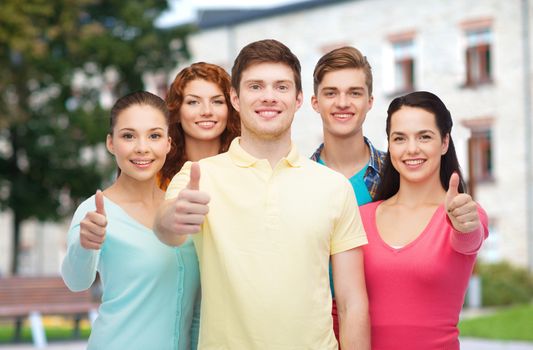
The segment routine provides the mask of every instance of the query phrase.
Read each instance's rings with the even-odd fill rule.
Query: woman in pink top
[[[486,214],[465,191],[461,173],[451,136],[452,122],[450,113],[440,99],[432,93],[420,91],[394,99],[389,106],[386,127],[389,143],[384,172],[377,197],[378,201],[361,207],[360,211],[368,238],[369,244],[364,247],[365,274],[369,300],[372,331],[372,350],[459,350],[457,323],[469,278],[472,272],[477,253],[488,233]]]

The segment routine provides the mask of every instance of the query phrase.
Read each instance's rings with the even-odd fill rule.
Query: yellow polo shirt
[[[338,349],[332,328],[331,303],[328,270],[329,256],[367,243],[351,184],[342,175],[299,155],[295,148],[272,169],[267,160],[255,158],[242,149],[237,138],[232,143],[228,152],[200,161],[201,174],[200,189],[210,194],[209,212],[200,232],[194,238],[200,264],[202,297],[199,349],[251,350]],[[167,190],[166,198],[173,198],[189,183],[190,161],[172,180]]]

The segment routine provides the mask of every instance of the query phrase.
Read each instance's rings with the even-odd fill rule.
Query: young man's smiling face
[[[295,113],[300,107],[302,103],[302,93],[297,91],[293,72],[290,67],[282,63],[265,62],[251,65],[243,71],[239,85],[239,95],[233,88],[231,92],[232,104],[240,113],[243,138],[251,137],[256,139],[275,140],[290,137],[290,129]]]
[[[363,69],[351,68],[327,72],[318,86],[316,94],[311,100],[312,106],[316,112],[320,113],[323,123],[324,133],[339,137],[347,137],[362,133],[362,126],[368,111],[372,108],[373,102],[373,97],[369,95],[369,91],[366,82],[366,77]]]

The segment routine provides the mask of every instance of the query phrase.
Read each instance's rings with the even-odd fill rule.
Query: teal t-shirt
[[[364,181],[364,176],[368,168],[368,164],[358,172],[349,179],[355,193],[358,205],[361,206],[368,203],[372,202],[372,198]]]
[[[364,176],[368,167],[368,163],[358,172],[352,176],[349,180],[353,188],[359,206],[372,202],[372,198],[364,181]],[[318,160],[318,164],[326,165],[320,157]]]
[[[353,188],[356,198],[357,202],[359,206],[372,202],[372,198],[364,181],[364,176],[368,167],[367,163],[361,170],[352,176],[349,180]],[[333,297],[334,295],[334,287],[331,262],[329,266],[330,286]],[[321,158],[318,158],[318,163],[326,166],[326,165]]]

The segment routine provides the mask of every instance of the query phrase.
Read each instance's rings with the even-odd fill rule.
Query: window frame
[[[402,94],[411,92],[415,90],[417,82],[416,67],[417,68],[415,30],[390,35],[387,37],[392,54],[392,62],[393,84],[392,95]],[[401,76],[398,76],[398,69],[402,70]]]
[[[495,178],[494,173],[494,157],[493,118],[479,118],[469,120],[462,123],[470,132],[467,143],[467,149],[469,172],[469,186],[471,191],[475,191],[474,187],[478,184],[489,183],[494,182]]]
[[[465,69],[464,86],[472,88],[493,83],[493,66],[492,62],[493,56],[493,42],[492,19],[482,19],[473,21],[463,22],[461,26],[464,32],[465,42],[464,52],[465,62]]]

